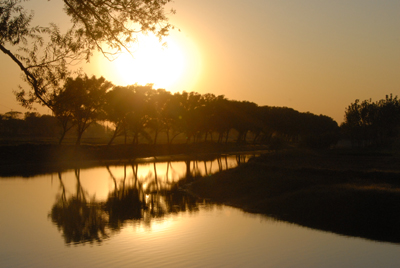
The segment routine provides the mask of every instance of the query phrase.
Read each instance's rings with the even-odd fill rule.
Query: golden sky
[[[135,63],[130,63],[131,58],[123,56],[118,60],[111,63],[97,57],[83,67],[88,75],[102,76],[118,85],[137,82],[141,84],[154,83],[156,88],[163,87],[172,92],[183,91],[225,95],[228,99],[252,101],[260,105],[291,107],[299,111],[328,115],[340,123],[343,119],[345,108],[356,99],[380,100],[388,94],[400,95],[400,0],[338,0],[334,1],[314,0],[250,0],[246,1],[230,0],[176,0],[167,7],[176,9],[177,13],[171,17],[171,22],[181,31],[173,31],[168,40],[168,47],[163,50],[155,43],[144,38],[134,50]],[[20,83],[18,67],[1,53],[0,58],[0,114],[11,110],[24,111],[16,102],[12,93]],[[62,19],[61,2],[32,0],[30,4],[40,8],[34,15],[52,22]]]

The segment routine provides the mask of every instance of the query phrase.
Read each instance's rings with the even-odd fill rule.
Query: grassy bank
[[[188,186],[188,190],[198,195],[219,202],[239,207],[247,211],[265,214],[276,218],[305,226],[347,235],[358,236],[381,241],[400,242],[400,176],[400,163],[398,155],[390,153],[350,152],[340,151],[330,152],[301,151],[297,150],[265,155],[235,169],[218,173],[210,177],[199,179]]]

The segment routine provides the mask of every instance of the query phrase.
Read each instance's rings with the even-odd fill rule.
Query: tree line
[[[193,92],[172,93],[163,89],[154,89],[151,84],[146,85],[114,86],[102,77],[80,75],[75,78],[68,78],[64,86],[53,94],[48,102],[54,116],[45,116],[52,121],[53,129],[57,120],[57,128],[60,133],[59,142],[61,144],[66,134],[73,129],[76,133],[76,144],[79,145],[83,134],[90,126],[99,122],[106,122],[110,127],[111,131],[108,144],[112,144],[117,137],[122,136],[125,143],[138,144],[140,140],[155,144],[159,142],[159,135],[163,134],[168,144],[172,143],[176,137],[180,135],[185,137],[186,142],[213,141],[220,143],[226,143],[233,140],[238,143],[250,142],[276,145],[280,142],[298,142],[313,147],[327,147],[336,143],[339,137],[339,127],[333,119],[327,116],[308,113],[302,113],[286,107],[259,106],[253,102],[229,100],[222,95],[204,94]],[[38,120],[38,116],[27,113],[24,121]],[[9,118],[3,116],[2,127],[7,122],[11,122]]]
[[[11,139],[26,141],[33,140],[45,141],[58,140],[62,131],[61,126],[57,118],[51,115],[44,114],[42,115],[36,112],[26,112],[25,114],[15,111],[10,111],[0,115],[0,138],[9,143]],[[106,127],[98,123],[94,123],[86,130],[85,136],[89,138],[101,138],[108,137],[108,131]],[[68,136],[69,139],[76,139],[74,128]]]
[[[211,94],[183,93],[172,94],[164,90],[155,90],[150,86],[115,87],[103,78],[80,76],[75,79],[69,78],[72,73],[71,67],[82,61],[89,61],[95,50],[103,54],[106,58],[113,59],[122,51],[130,52],[132,44],[137,41],[139,33],[152,33],[161,39],[166,36],[174,27],[169,22],[169,17],[176,11],[166,12],[165,7],[171,0],[149,1],[145,0],[127,1],[122,0],[102,1],[63,0],[65,13],[70,19],[69,27],[63,34],[57,24],[41,25],[31,25],[35,14],[26,10],[25,1],[19,0],[0,1],[0,51],[9,57],[12,63],[18,66],[29,89],[25,91],[21,86],[15,96],[24,107],[31,107],[34,102],[51,108],[55,118],[41,116],[40,120],[53,122],[57,119],[61,133],[59,143],[72,128],[77,134],[76,144],[80,144],[83,133],[97,122],[106,121],[115,126],[109,144],[122,135],[136,145],[140,136],[150,142],[157,143],[159,133],[164,133],[167,137],[167,143],[171,143],[178,135],[186,134],[186,141],[213,140],[213,135],[217,135],[217,142],[227,142],[236,131],[236,142],[245,142],[252,135],[253,142],[278,144],[282,141],[300,142],[312,147],[326,147],[336,142],[339,136],[339,129],[335,121],[326,116],[300,112],[284,107],[260,107],[253,103],[227,100],[222,96],[215,96]],[[398,97],[389,97],[377,102],[357,100],[345,110],[345,121],[341,126],[342,131],[354,144],[362,146],[375,145],[379,146],[391,144],[398,137],[399,129]],[[26,130],[22,131],[20,121],[7,114],[1,117],[0,132],[1,136],[30,131]],[[98,87],[98,90],[73,89],[79,87]],[[25,118],[26,124],[39,118]]]
[[[393,97],[392,94],[386,96],[386,98],[374,102],[370,99],[361,102],[357,99],[346,108],[344,122],[341,127],[345,136],[351,140],[353,145],[358,146],[390,146],[399,138],[400,128],[400,102],[397,96]]]

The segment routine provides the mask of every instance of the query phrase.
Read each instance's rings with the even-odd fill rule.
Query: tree
[[[71,27],[63,34],[57,25],[53,24],[46,26],[31,26],[33,11],[29,15],[23,6],[24,0],[1,0],[0,5],[0,50],[9,57],[21,69],[24,79],[30,88],[28,92],[21,88],[16,94],[20,103],[26,107],[30,107],[35,101],[50,108],[53,91],[62,87],[71,71],[69,67],[73,64],[84,60],[88,62],[94,50],[100,51],[106,57],[111,59],[124,50],[129,51],[130,45],[136,41],[138,33],[153,33],[160,38],[168,35],[168,31],[173,28],[168,22],[167,14],[164,10],[165,5],[172,0],[129,0],[63,0],[65,13],[71,18]]]
[[[73,97],[68,95],[68,92],[62,91],[55,95],[54,95],[52,100],[51,103],[52,110],[54,115],[57,119],[61,126],[61,134],[59,140],[59,144],[61,144],[67,132],[74,127],[73,115],[73,111],[70,106],[72,104],[68,102]]]
[[[21,119],[22,115],[22,113],[17,111],[10,111],[5,113],[2,117],[2,126],[3,130],[2,131],[4,135],[9,136],[14,136],[19,135],[21,131],[23,128],[23,120]]]
[[[187,144],[193,136],[195,143],[196,137],[199,131],[199,108],[202,106],[203,102],[202,96],[198,93],[194,92],[189,93],[184,91],[182,94],[176,93],[175,92],[174,97],[178,103],[175,112],[177,117],[175,121],[178,132],[185,133],[186,137]]]
[[[121,135],[125,135],[125,141],[126,143],[127,129],[127,117],[129,113],[133,111],[133,104],[134,94],[133,87],[123,87],[119,86],[112,89],[106,95],[106,102],[104,108],[106,119],[114,125],[114,132],[108,144],[111,145],[115,138]]]
[[[90,78],[86,76],[78,76],[76,79],[68,78],[63,89],[57,97],[53,105],[58,111],[58,107],[62,107],[62,113],[58,114],[56,112],[55,116],[62,116],[61,120],[65,120],[64,116],[67,116],[77,128],[77,138],[76,145],[79,145],[81,140],[82,135],[87,128],[94,122],[99,119],[103,113],[103,109],[106,98],[105,99],[106,93],[113,85],[102,77],[97,79],[94,75]]]
[[[171,100],[172,94],[164,89],[158,89],[153,91],[152,89],[149,101],[149,112],[150,120],[148,123],[148,127],[154,131],[154,144],[157,144],[158,134],[164,131],[167,135],[167,139],[169,136],[170,119],[168,116],[168,104]]]
[[[371,99],[361,102],[357,100],[346,108],[345,115],[345,120],[341,127],[345,133],[347,135],[351,138],[353,142],[356,141],[358,145],[373,145],[377,146],[388,145],[396,138],[397,138],[400,131],[400,102],[397,97],[389,96],[387,95],[385,99],[374,102]]]
[[[144,86],[134,85],[130,86],[134,93],[132,100],[132,110],[128,113],[127,118],[127,125],[129,130],[133,136],[132,144],[139,144],[139,135],[140,135],[150,141],[151,139],[149,135],[145,129],[150,119],[149,116],[149,99],[151,94],[152,88],[152,83]]]
[[[218,137],[218,143],[221,143],[223,140],[224,133],[225,135],[225,142],[227,143],[229,139],[229,133],[232,128],[233,128],[234,124],[234,118],[232,118],[230,110],[230,101],[224,98],[224,96],[218,96],[218,98],[216,99],[214,116],[212,121],[213,123],[213,127],[212,127],[214,131],[218,132],[219,136]]]
[[[340,134],[340,129],[336,121],[331,118],[327,116],[321,115],[317,116],[308,112],[306,113],[301,113],[298,122],[301,134],[302,143],[308,147],[315,148],[328,148],[338,142]]]
[[[17,111],[8,111],[10,112],[6,112],[4,115],[5,118],[8,119],[21,119],[22,113]]]

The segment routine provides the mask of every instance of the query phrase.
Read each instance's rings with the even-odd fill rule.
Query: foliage
[[[100,119],[103,115],[104,105],[106,98],[106,93],[113,85],[102,77],[97,79],[94,75],[90,78],[86,76],[80,76],[74,79],[68,78],[64,87],[61,92],[53,98],[52,106],[54,110],[54,114],[59,120],[63,126],[64,133],[70,129],[66,126],[70,120],[72,126],[77,126],[77,139],[76,144],[79,145],[83,133],[92,123]]]
[[[362,101],[356,100],[347,107],[345,113],[345,120],[341,127],[342,127],[344,133],[352,140],[353,144],[360,146],[370,146],[368,145],[379,146],[389,145],[399,136],[400,118],[400,102],[396,95],[395,97],[386,95],[386,98],[372,103],[372,99]]]
[[[148,134],[144,130],[150,120],[149,107],[149,100],[151,92],[154,91],[151,84],[144,86],[135,85],[127,86],[128,87],[116,87],[106,93],[105,112],[106,119],[113,124],[115,128],[114,133],[109,143],[110,145],[116,136],[125,135],[125,143],[129,131],[134,135],[133,144],[138,144],[139,134],[148,138]]]
[[[20,116],[23,113],[12,111],[14,112],[8,112],[3,115],[0,115],[0,137],[14,137],[12,138],[23,136],[46,138],[49,137],[55,137],[57,130],[57,124],[56,120],[53,116],[47,115],[40,115],[36,113],[26,113],[24,119]]]
[[[293,109],[285,107],[279,107],[259,106],[253,102],[227,100],[224,96],[216,96],[212,94],[201,94],[193,92],[171,93],[162,89],[153,89],[151,84],[146,86],[132,85],[124,87],[114,87],[102,78],[82,76],[75,79],[69,78],[64,88],[57,94],[53,96],[52,104],[54,108],[54,114],[61,123],[64,133],[74,126],[77,130],[77,144],[79,144],[80,137],[87,127],[95,121],[107,121],[112,127],[113,132],[109,141],[109,145],[119,136],[125,136],[125,144],[129,137],[134,145],[144,140],[155,144],[160,133],[165,134],[167,144],[171,144],[178,135],[187,143],[195,143],[201,140],[209,142],[226,143],[234,141],[241,143],[265,144],[275,149],[283,147],[287,144],[292,143],[314,148],[328,148],[339,140],[339,128],[336,122],[330,117],[308,113],[301,113]]]
[[[165,132],[167,136],[167,143],[171,143],[178,134],[183,134],[187,142],[197,142],[202,136],[206,142],[209,135],[213,141],[212,133],[218,133],[218,142],[228,141],[232,131],[236,132],[236,140],[239,144],[248,142],[248,135],[252,135],[254,143],[270,143],[274,141],[302,143],[306,146],[316,148],[326,148],[336,143],[339,138],[339,128],[336,122],[330,117],[308,113],[302,113],[286,107],[259,107],[254,103],[248,102],[230,101],[221,96],[216,96],[212,94],[206,94],[202,95],[194,92],[185,92],[172,94],[160,89],[156,90],[151,87],[141,87],[135,85],[126,87],[116,87],[107,93],[108,101],[106,107],[107,119],[115,125],[115,132],[110,142],[118,135],[130,133],[133,137],[133,142],[137,144],[139,134],[149,140],[150,138],[149,131],[154,131],[154,144],[160,132]]]
[[[24,6],[24,0],[1,0],[0,5],[0,50],[8,56],[22,70],[24,79],[31,89],[27,92],[21,88],[16,94],[18,100],[26,107],[30,107],[34,102],[38,102],[51,108],[51,100],[53,92],[59,89],[71,74],[69,67],[81,61],[89,61],[93,51],[97,50],[110,59],[123,50],[129,51],[129,45],[137,41],[137,34],[151,32],[160,38],[167,35],[172,26],[168,22],[167,15],[164,10],[165,6],[171,0],[159,0],[155,1],[141,0],[130,1],[120,0],[94,0],[90,1],[78,0],[64,0],[64,10],[71,19],[71,26],[65,33],[61,33],[60,28],[51,22],[48,26],[31,26],[33,10],[29,15]]]

